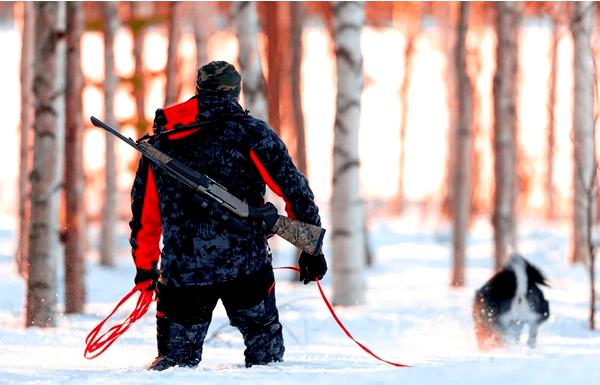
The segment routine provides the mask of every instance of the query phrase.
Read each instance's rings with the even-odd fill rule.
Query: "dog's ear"
[[[547,284],[547,280],[541,272],[540,270],[539,270],[534,266],[528,262],[526,262],[526,273],[528,277],[528,280],[531,282],[537,283],[545,286],[550,287],[548,283]]]

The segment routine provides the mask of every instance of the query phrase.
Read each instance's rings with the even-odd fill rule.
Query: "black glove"
[[[156,284],[158,280],[159,274],[157,269],[154,267],[148,270],[137,268],[135,277],[134,281],[136,285],[142,282],[150,281],[150,285],[148,286],[147,290],[153,290],[156,288]]]
[[[311,281],[315,281],[315,277],[321,280],[327,272],[327,264],[324,256],[322,253],[316,256],[311,255],[305,252],[302,252],[298,259],[298,263],[300,270],[300,275],[299,280],[304,282],[304,284],[308,284]]]

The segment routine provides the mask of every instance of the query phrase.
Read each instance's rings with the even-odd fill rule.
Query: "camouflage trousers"
[[[203,344],[212,318],[212,312],[220,298],[226,310],[231,325],[237,328],[243,336],[246,348],[244,352],[246,367],[282,361],[284,350],[282,331],[275,299],[273,270],[270,265],[256,273],[225,283],[208,286],[188,287],[169,287],[159,284],[158,289],[157,316],[157,334],[158,356],[168,358],[182,366],[196,366],[201,360]]]

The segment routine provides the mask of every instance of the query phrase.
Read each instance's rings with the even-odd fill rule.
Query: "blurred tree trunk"
[[[418,33],[409,33],[406,37],[406,44],[404,50],[404,59],[405,67],[403,73],[400,90],[401,106],[402,114],[400,128],[400,140],[399,171],[398,184],[397,211],[401,212],[404,206],[405,201],[404,192],[404,177],[405,165],[406,143],[406,134],[408,121],[409,101],[408,95],[410,87],[410,78],[412,74],[413,64],[412,58],[414,51],[414,46],[417,34]]]
[[[30,177],[32,198],[31,209],[31,222],[29,238],[30,254],[30,262],[27,289],[26,316],[26,327],[52,327],[56,326],[57,280],[57,266],[60,248],[59,235],[59,211],[62,157],[62,145],[58,142],[64,138],[59,115],[63,113],[57,108],[63,95],[60,90],[62,74],[57,70],[60,66],[60,61],[57,55],[59,51],[59,40],[62,32],[59,28],[59,19],[64,5],[59,2],[35,2],[35,36],[33,89],[35,98],[35,119],[34,126],[35,134],[33,152],[33,169]]]
[[[517,119],[516,115],[518,56],[518,35],[521,3],[516,2],[498,2],[494,4],[496,10],[497,46],[497,63],[493,87],[495,121],[493,139],[495,184],[493,222],[494,231],[495,251],[494,257],[496,270],[500,269],[506,258],[510,247],[514,251],[516,247],[516,222],[515,213],[517,189],[516,181]]]
[[[19,273],[23,278],[27,278],[29,258],[29,223],[30,201],[30,186],[28,180],[28,176],[31,169],[31,152],[29,147],[33,130],[33,102],[32,87],[34,35],[34,15],[33,2],[23,2],[23,22],[21,56],[20,72],[21,94],[20,142],[19,159],[19,178],[18,182],[19,200],[18,212],[19,218],[19,225],[16,255],[16,262]]]
[[[194,8],[195,18],[193,21],[194,36],[196,45],[196,69],[199,69],[203,65],[208,63],[207,46],[207,42],[209,33],[208,22],[205,21],[208,20],[214,15],[209,10],[209,6],[207,2],[194,2]]]
[[[179,25],[180,21],[178,15],[180,6],[178,1],[169,2],[170,8],[170,14],[168,20],[168,47],[166,69],[166,85],[164,106],[170,106],[176,103],[178,99],[177,91],[178,58]]]
[[[484,66],[483,66],[485,54],[482,43],[478,41],[472,55],[467,54],[471,61],[474,70],[471,77],[473,94],[472,101],[472,144],[473,155],[471,167],[471,201],[470,224],[474,216],[488,212],[490,206],[490,196],[482,187],[484,184],[484,177],[482,171],[486,169],[481,138],[487,136],[483,131],[483,125],[481,118],[485,103],[484,91],[477,84],[477,80],[481,78]],[[469,28],[476,36],[483,33],[489,28],[489,24],[486,12],[479,7],[471,5],[470,15]]]
[[[458,85],[456,84],[457,76],[457,71],[455,67],[456,61],[453,59],[456,55],[455,51],[457,46],[457,27],[458,20],[457,13],[453,8],[453,3],[445,2],[440,6],[444,6],[444,12],[440,14],[440,27],[443,32],[443,45],[445,54],[447,59],[444,71],[446,90],[448,114],[447,149],[446,163],[443,187],[445,187],[441,204],[441,214],[449,218],[453,218],[454,186],[457,157],[455,153],[457,146],[455,142],[457,136],[455,131],[458,112],[458,102],[454,99],[457,92]],[[456,5],[457,8],[461,6]]]
[[[591,230],[590,224],[594,223],[593,213],[595,213],[595,185],[596,163],[594,141],[594,95],[595,89],[594,66],[591,42],[591,37],[594,23],[595,7],[594,2],[572,2],[571,30],[574,41],[574,105],[573,118],[574,140],[573,153],[574,161],[573,183],[574,187],[573,200],[573,242],[571,261],[575,263],[589,263],[591,257],[588,245],[589,234]]]
[[[306,141],[304,117],[302,101],[302,74],[301,76],[303,47],[302,39],[304,12],[304,6],[302,2],[290,2],[291,40],[290,48],[291,52],[291,85],[293,118],[295,131],[296,143],[296,164],[298,168],[303,174],[308,175],[306,152]]]
[[[134,1],[130,2],[131,26],[134,40],[133,45],[133,51],[135,66],[135,71],[133,81],[134,96],[136,105],[136,110],[137,122],[136,127],[138,135],[141,136],[146,133],[148,126],[145,113],[145,96],[143,52],[145,33],[145,28],[147,23],[146,19],[150,17],[153,9],[153,2]]]
[[[406,134],[408,123],[409,101],[409,93],[411,85],[411,79],[414,65],[413,58],[416,40],[420,31],[421,5],[412,13],[409,7],[407,17],[404,17],[404,25],[403,32],[405,40],[403,55],[404,68],[400,88],[400,99],[402,115],[401,116],[400,127],[399,170],[397,192],[394,204],[394,211],[399,213],[403,210],[405,202],[404,190],[406,143]],[[398,3],[394,3],[393,7],[395,12],[400,11]]]
[[[66,231],[65,254],[65,313],[76,313],[83,312],[85,304],[85,286],[84,282],[85,266],[85,217],[83,155],[83,130],[82,103],[83,77],[81,67],[81,57],[80,42],[84,27],[84,21],[83,6],[81,2],[67,2],[67,32],[66,37],[67,49],[66,94],[66,148],[65,157]]]
[[[115,255],[115,227],[117,223],[117,201],[116,164],[114,144],[114,138],[106,132],[105,137],[106,141],[105,156],[106,160],[105,167],[105,190],[102,214],[102,223],[100,241],[100,264],[106,266],[113,266]],[[114,114],[114,96],[118,83],[118,79],[115,71],[114,58],[114,39],[119,25],[118,4],[115,2],[102,2],[105,23],[104,24],[104,42],[105,80],[103,84],[105,113],[104,115],[106,123],[112,126],[116,126],[116,122]]]
[[[282,68],[281,63],[283,59],[281,50],[280,27],[280,21],[279,12],[280,6],[278,2],[264,2],[265,17],[264,22],[267,39],[267,53],[268,69],[267,92],[269,119],[270,126],[281,136],[280,101],[280,77]]]
[[[333,300],[335,304],[347,306],[365,303],[365,287],[364,274],[365,266],[364,223],[364,208],[359,192],[359,166],[358,139],[363,81],[362,57],[360,40],[361,32],[365,17],[363,2],[335,2],[334,7],[334,31],[336,59],[337,85],[336,112],[334,134],[333,173],[333,188],[331,201],[332,213],[333,277]]]
[[[547,169],[545,181],[546,199],[546,207],[545,214],[547,220],[556,219],[556,212],[555,203],[556,205],[554,182],[553,184],[554,172],[555,128],[555,109],[557,90],[557,75],[558,61],[557,50],[560,37],[559,33],[557,16],[552,15],[552,33],[550,49],[550,54],[551,64],[549,78],[548,107],[547,145],[546,160]]]
[[[239,53],[238,60],[243,81],[243,90],[246,108],[257,118],[266,121],[268,120],[268,109],[265,94],[264,77],[261,69],[260,54],[258,47],[258,38],[259,26],[255,2],[247,2],[239,1],[232,4],[232,16],[234,20],[236,32],[239,43]]]
[[[453,268],[451,285],[457,287],[465,286],[465,239],[467,235],[471,208],[472,150],[472,85],[467,73],[467,58],[466,37],[468,29],[469,9],[469,2],[460,2],[460,13],[457,31],[457,38],[454,58],[456,74],[456,100],[458,104],[458,114],[455,124],[455,146],[456,164],[452,189],[453,207],[452,211],[453,221]]]

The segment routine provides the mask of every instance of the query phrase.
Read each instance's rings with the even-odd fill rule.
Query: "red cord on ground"
[[[132,324],[144,316],[155,299],[154,291],[148,289],[150,283],[146,281],[135,286],[117,305],[112,312],[97,325],[88,335],[86,339],[86,348],[84,352],[84,357],[88,359],[92,359],[97,357],[106,351],[120,336],[127,331]],[[342,331],[364,351],[376,359],[383,362],[396,367],[409,367],[411,366],[386,360],[380,357],[360,342],[355,339],[339,318],[325,294],[319,280],[315,279],[318,289],[323,300],[332,316]],[[100,336],[98,335],[107,321],[117,312],[119,308],[138,292],[140,292],[136,305],[132,313],[121,323],[113,326]],[[293,266],[274,267],[274,269],[285,269],[299,272],[300,268]],[[269,291],[273,289],[272,285]]]
[[[382,358],[377,355],[373,352],[367,347],[360,342],[355,339],[339,318],[336,313],[326,296],[320,283],[319,279],[315,278],[316,283],[322,298],[332,316],[340,328],[346,335],[349,338],[359,346],[363,350],[370,355],[376,359],[383,362],[396,367],[409,367],[411,366],[400,363],[389,361]],[[296,272],[300,272],[300,268],[293,266],[285,266],[274,268],[277,269],[284,269],[291,270]]]

